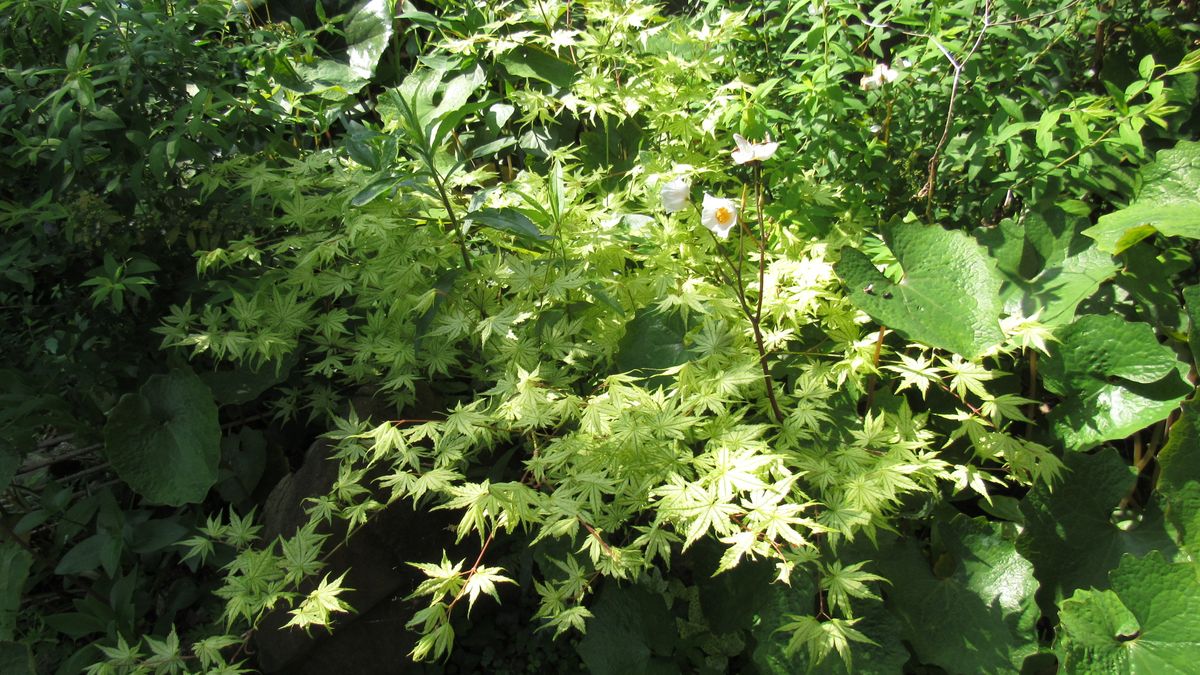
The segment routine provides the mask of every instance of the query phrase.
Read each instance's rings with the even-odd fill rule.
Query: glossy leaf
[[[1167,441],[1159,452],[1158,459],[1160,470],[1157,489],[1167,502],[1167,517],[1177,532],[1180,545],[1196,559],[1200,559],[1200,398],[1194,398],[1183,406],[1183,413],[1171,427]]]
[[[348,11],[342,29],[346,42],[345,50],[337,54],[333,58],[319,59],[313,63],[293,63],[294,74],[303,82],[300,90],[308,92],[327,90],[336,98],[358,92],[369,82],[381,57],[389,44],[393,31],[392,0],[363,0]]]
[[[893,554],[881,556],[880,568],[894,583],[887,588],[887,604],[901,621],[901,633],[924,663],[939,666],[950,673],[1016,672],[1026,657],[1037,650],[1036,622],[1040,614],[1033,597],[1038,586],[1032,564],[1015,550],[1016,526],[958,515],[936,522],[933,541],[935,558],[931,561],[921,550],[920,544],[911,540],[898,545]]]
[[[1188,345],[1192,355],[1193,364],[1200,364],[1200,286],[1189,286],[1182,291],[1189,324],[1187,331]]]
[[[1095,239],[1101,249],[1113,254],[1120,253],[1148,236],[1158,233],[1168,236],[1180,236],[1195,239],[1200,238],[1200,143],[1182,140],[1174,148],[1160,152],[1153,163],[1142,169],[1141,186],[1134,201],[1127,207],[1101,217],[1096,225],[1083,232]]]
[[[552,240],[551,236],[543,234],[531,220],[517,209],[509,208],[495,209],[491,207],[470,213],[465,217],[472,222],[516,235],[522,238],[542,242]]]
[[[977,238],[988,248],[1005,280],[1001,292],[1006,314],[1028,317],[1037,316],[1040,322],[1051,327],[1070,323],[1079,304],[1096,293],[1102,283],[1112,278],[1119,268],[1111,256],[1099,250],[1092,240],[1077,235],[1081,225],[1088,223],[1086,218],[1073,217],[1058,209],[1050,209],[1043,212],[1030,212],[1017,219],[1007,219],[994,228],[978,231]]]
[[[999,297],[1001,280],[994,263],[975,241],[964,233],[913,223],[900,223],[886,233],[886,242],[903,269],[903,279],[895,284],[878,270],[866,255],[856,249],[845,249],[835,269],[848,288],[851,302],[878,322],[914,341],[955,352],[972,359],[1003,340],[998,321],[1002,309]]]
[[[1064,672],[1092,675],[1119,673],[1133,675],[1152,675],[1195,672],[1200,651],[1200,583],[1194,563],[1169,563],[1160,552],[1153,552],[1142,558],[1126,555],[1110,576],[1111,591],[1081,590],[1063,604],[1061,619],[1062,640],[1059,648]]]
[[[1093,455],[1069,453],[1064,459],[1064,483],[1051,486],[1037,484],[1020,504],[1027,525],[1017,541],[1018,550],[1033,563],[1041,588],[1041,598],[1046,603],[1053,603],[1080,588],[1108,588],[1108,572],[1116,566],[1124,553],[1142,555],[1151,550],[1173,550],[1174,546],[1164,528],[1161,511],[1152,503],[1125,527],[1114,521],[1113,512],[1131,490],[1136,479],[1135,473],[1115,451],[1105,450]]]
[[[1181,364],[1170,348],[1160,345],[1148,324],[1129,322],[1117,315],[1088,315],[1080,318],[1056,334],[1060,341],[1052,347],[1050,357],[1042,361],[1045,387],[1063,398],[1047,417],[1055,435],[1067,448],[1077,451],[1087,450],[1105,441],[1123,438],[1164,418],[1177,407],[1190,390],[1180,373]]]

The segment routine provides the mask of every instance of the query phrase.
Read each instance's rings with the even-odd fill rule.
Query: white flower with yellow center
[[[702,204],[701,220],[704,226],[718,236],[724,239],[728,237],[728,232],[738,223],[738,206],[733,200],[715,197],[706,192]]]
[[[666,183],[661,187],[660,195],[663,208],[668,213],[674,213],[685,209],[689,206],[690,180],[685,177],[680,177]]]
[[[738,147],[731,153],[734,161],[738,165],[769,159],[775,153],[779,146],[779,142],[771,142],[768,137],[761,143],[751,142],[739,134],[734,134],[734,140]]]

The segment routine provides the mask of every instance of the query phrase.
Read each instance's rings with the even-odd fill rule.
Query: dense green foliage
[[[1200,144],[1195,143],[1200,31],[1189,5],[1058,0],[924,0],[655,4],[643,0],[267,3],[0,0],[0,233],[0,350],[0,671],[74,673],[291,672],[382,610],[413,671],[578,672],[1186,672],[1200,637],[1200,444],[1194,386],[1200,350]],[[403,570],[374,555],[396,536]]]

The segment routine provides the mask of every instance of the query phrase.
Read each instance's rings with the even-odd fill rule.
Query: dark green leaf
[[[619,343],[614,363],[619,371],[660,370],[684,363],[688,358],[688,351],[684,344],[686,327],[682,319],[676,314],[665,314],[643,309],[625,327],[625,334]]]
[[[576,648],[590,672],[596,675],[627,675],[678,672],[671,662],[659,655],[670,655],[679,639],[674,620],[661,596],[636,585],[623,586],[607,585],[591,609],[593,616],[587,623],[587,632]]]
[[[1071,453],[1065,457],[1065,483],[1051,487],[1038,483],[1020,504],[1027,525],[1017,542],[1018,550],[1033,563],[1044,603],[1054,603],[1081,587],[1107,588],[1108,571],[1116,567],[1123,553],[1141,555],[1150,550],[1172,550],[1174,546],[1165,530],[1161,512],[1153,503],[1144,510],[1130,527],[1122,528],[1114,521],[1113,512],[1132,489],[1136,478],[1135,473],[1115,451],[1104,450],[1094,455]]]
[[[157,375],[150,377],[137,393],[123,396],[111,413],[104,431],[105,453],[118,476],[137,492],[150,501],[177,506],[201,501],[217,479],[220,433],[216,407],[211,393],[199,378],[187,371],[177,370],[165,375]]]
[[[526,239],[537,241],[548,241],[554,237],[542,234],[531,220],[518,210],[511,208],[505,208],[499,209],[487,208],[470,213],[466,216],[467,220],[485,226],[511,233]]]
[[[1046,387],[1063,398],[1047,418],[1058,438],[1071,450],[1080,451],[1089,449],[1104,441],[1123,438],[1164,418],[1177,407],[1190,390],[1180,373],[1182,363],[1177,360],[1172,350],[1158,343],[1150,325],[1127,321],[1116,315],[1085,315],[1056,334],[1060,342],[1053,345],[1050,357],[1044,360],[1042,371]]]
[[[1192,355],[1193,364],[1200,364],[1200,286],[1191,286],[1186,288],[1182,292],[1189,324],[1187,331],[1188,344]]]
[[[94,570],[101,565],[101,557],[107,548],[111,547],[111,536],[107,533],[100,533],[91,536],[79,542],[66,552],[59,561],[54,570],[57,575],[75,575]]]
[[[1036,314],[1040,322],[1049,326],[1065,325],[1074,318],[1077,306],[1095,293],[1103,282],[1111,278],[1120,269],[1111,256],[1099,250],[1091,240],[1076,235],[1079,229],[1088,222],[1086,218],[1071,217],[1056,208],[1042,212],[1028,212],[1019,219],[1007,219],[994,228],[980,231],[976,237],[988,248],[1005,280],[1001,292],[1006,314],[1031,317]]]
[[[1200,142],[1180,141],[1174,148],[1159,152],[1155,161],[1141,170],[1141,186],[1134,201],[1128,207],[1101,217],[1096,225],[1083,233],[1095,239],[1101,249],[1115,255],[1132,246],[1142,239],[1157,232],[1167,236],[1180,236],[1195,239],[1200,238]]]
[[[234,369],[203,372],[198,375],[209,388],[217,405],[241,405],[255,400],[266,391],[286,377],[298,360],[298,355],[294,352],[278,363],[269,363],[254,367],[247,366]]]
[[[396,185],[396,179],[391,176],[386,175],[378,178],[358,192],[351,200],[351,206],[360,207],[370,203],[379,196],[391,189]]]
[[[887,589],[887,604],[901,621],[901,632],[923,663],[940,666],[950,673],[1017,672],[1025,658],[1037,650],[1036,622],[1040,615],[1034,596],[1038,585],[1034,577],[1032,564],[1018,553],[1015,546],[1016,526],[958,515],[936,520],[933,538],[933,561],[925,556],[918,541],[904,541],[890,554],[881,556],[880,569],[893,583]]]
[[[577,72],[576,67],[543,49],[527,46],[520,46],[503,54],[497,58],[497,62],[505,68],[511,76],[535,79],[565,90],[570,88]]]
[[[7,541],[0,544],[0,641],[13,639],[24,587],[33,561],[32,555],[15,542]]]
[[[340,95],[354,94],[369,82],[381,57],[389,44],[393,31],[391,3],[374,0],[362,0],[347,12],[342,29],[346,42],[345,49],[328,59],[320,59],[312,64],[295,64],[294,72],[304,83],[315,87],[299,87],[300,91],[331,90]]]
[[[1111,591],[1081,590],[1063,604],[1061,615],[1062,640],[1059,647],[1064,672],[1085,675],[1107,675],[1114,673],[1137,675],[1153,675],[1196,672],[1197,659],[1200,654],[1200,583],[1194,563],[1169,563],[1160,552],[1151,552],[1142,559],[1126,554],[1111,575]]]
[[[1194,397],[1183,406],[1183,413],[1171,427],[1168,439],[1157,456],[1160,468],[1158,490],[1167,501],[1167,517],[1177,532],[1180,546],[1200,560],[1200,397]]]
[[[0,673],[7,675],[35,675],[36,671],[32,653],[27,645],[18,642],[0,642]]]

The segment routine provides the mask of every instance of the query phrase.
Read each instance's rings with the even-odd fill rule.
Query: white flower
[[[868,76],[864,76],[860,83],[861,88],[868,91],[881,87],[884,84],[894,82],[898,76],[898,72],[886,64],[878,63],[874,67],[872,73]]]
[[[670,181],[662,186],[660,194],[663,208],[668,213],[673,213],[687,208],[689,204],[690,180],[684,176]]]
[[[779,146],[779,142],[770,142],[768,137],[761,143],[752,143],[739,134],[734,134],[734,140],[739,148],[731,153],[735,164],[742,164],[769,159],[775,153]]]
[[[702,212],[701,216],[702,224],[716,235],[722,238],[727,238],[729,231],[738,223],[738,206],[733,200],[714,197],[706,192],[702,204]]]

